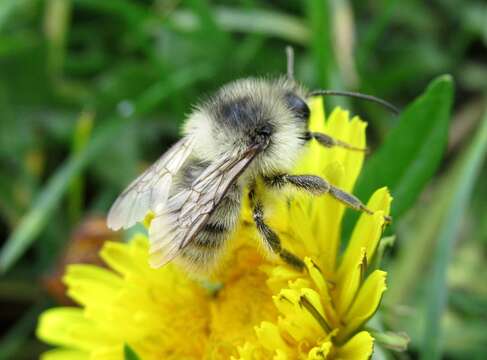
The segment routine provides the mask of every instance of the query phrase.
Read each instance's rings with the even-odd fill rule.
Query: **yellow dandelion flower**
[[[180,269],[170,264],[160,269],[151,269],[148,264],[148,242],[145,235],[139,235],[127,244],[107,243],[100,254],[110,269],[87,265],[70,265],[64,278],[69,295],[81,306],[49,309],[41,316],[37,332],[39,339],[59,347],[43,354],[42,360],[118,360],[124,358],[124,346],[128,345],[142,360],[171,359],[367,359],[373,351],[373,338],[362,326],[377,310],[385,285],[386,273],[379,270],[369,271],[368,264],[375,254],[391,199],[386,189],[379,189],[367,204],[376,213],[361,215],[343,256],[339,256],[341,227],[345,206],[330,197],[312,197],[298,192],[279,197],[272,193],[266,194],[265,205],[270,209],[268,222],[280,235],[286,248],[305,259],[306,271],[301,273],[268,256],[258,245],[258,234],[252,224],[249,204],[243,203],[241,220],[227,255],[215,276],[221,285],[216,289],[192,279]],[[313,142],[295,172],[319,175],[346,191],[351,191],[362,166],[364,153],[340,149],[326,149]],[[365,123],[356,117],[350,121],[347,111],[336,109],[326,122],[321,101],[315,100],[312,104],[311,129],[321,131],[358,147],[365,147]]]
[[[195,354],[204,354],[205,350],[209,309],[205,291],[181,272],[171,265],[158,270],[150,269],[147,263],[148,242],[146,236],[137,236],[128,244],[110,242],[105,245],[101,253],[102,258],[114,271],[90,265],[70,265],[64,279],[69,289],[67,294],[82,306],[82,308],[67,307],[48,310],[41,316],[37,334],[43,340],[66,349],[54,350],[43,355],[43,359],[123,359],[123,349],[125,344],[131,346],[142,359],[177,359],[194,358]],[[74,350],[78,350],[74,357],[68,357],[65,353],[74,354]]]
[[[228,359],[237,353],[237,347],[250,339],[256,339],[253,326],[261,321],[275,319],[278,313],[272,302],[272,293],[266,285],[266,274],[259,269],[265,260],[252,246],[239,246],[232,254],[232,267],[225,274],[225,286],[216,292],[188,277],[186,273],[170,264],[160,269],[154,269],[148,266],[148,238],[144,235],[137,235],[128,244],[107,242],[101,252],[101,257],[112,270],[90,265],[69,265],[64,281],[68,287],[68,295],[82,307],[64,307],[47,310],[40,316],[37,335],[42,340],[60,348],[43,353],[42,360],[76,360],[80,359],[101,360],[123,359],[124,345],[129,345],[142,360],[162,359]]]
[[[283,234],[284,244],[295,253],[306,258],[306,276],[283,265],[267,266],[268,285],[274,293],[273,300],[279,312],[278,320],[271,322],[263,322],[256,328],[257,342],[248,342],[239,348],[239,354],[241,359],[368,359],[373,352],[373,338],[370,333],[361,330],[366,321],[376,312],[385,289],[386,272],[379,270],[369,271],[368,264],[374,255],[390,208],[391,198],[386,188],[376,190],[366,206],[376,212],[372,215],[362,214],[354,230],[343,256],[339,257],[341,223],[345,209],[344,205],[329,197],[314,198],[301,194],[296,194],[285,202],[269,204],[275,208],[271,224]],[[345,191],[351,192],[363,162],[364,154],[340,149],[325,149],[314,143],[298,166],[297,173],[308,173],[320,175]],[[323,122],[323,109],[320,102],[316,101],[312,105],[311,130],[330,134],[357,147],[365,147],[365,123],[356,117],[349,121],[347,112],[336,108],[327,122]]]

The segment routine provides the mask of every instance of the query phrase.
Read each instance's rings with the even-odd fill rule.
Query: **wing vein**
[[[131,183],[128,186],[117,199],[112,206],[107,217],[107,225],[114,230],[122,228],[127,228],[144,219],[144,218],[149,211],[154,211],[167,201],[172,182],[172,178],[178,171],[186,161],[192,152],[194,140],[193,137],[187,136],[177,142],[152,165]]]
[[[253,146],[243,152],[236,152],[224,154],[219,161],[214,162],[196,178],[189,189],[185,189],[171,197],[164,206],[156,215],[151,224],[149,231],[149,237],[151,244],[151,266],[160,267],[178,255],[193,240],[195,236],[206,223],[229,189],[261,150],[260,146]],[[166,230],[170,228],[170,233]]]

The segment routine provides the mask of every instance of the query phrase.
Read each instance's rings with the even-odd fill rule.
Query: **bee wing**
[[[130,227],[144,218],[149,210],[155,211],[156,207],[167,200],[172,183],[173,176],[176,174],[191,153],[193,146],[193,138],[188,135],[177,142],[152,165],[129,185],[116,200],[108,213],[107,222],[108,227],[114,230]]]
[[[184,190],[170,198],[166,204],[157,211],[149,229],[150,249],[150,262],[152,267],[159,267],[176,257],[185,246],[189,244],[208,220],[212,212],[220,202],[229,188],[251,162],[259,152],[262,147],[254,146],[242,153],[236,153],[228,154],[218,161],[209,166],[192,184],[190,189]]]

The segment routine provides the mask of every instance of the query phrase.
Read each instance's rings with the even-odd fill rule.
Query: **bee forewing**
[[[190,189],[184,190],[168,199],[167,203],[161,207],[152,222],[149,230],[150,248],[150,262],[153,267],[159,267],[175,258],[187,244],[188,245],[208,220],[212,212],[218,205],[229,188],[251,162],[261,149],[255,147],[243,153],[228,154],[218,161],[209,166],[192,184]]]
[[[143,220],[149,210],[156,211],[157,208],[167,200],[174,176],[178,171],[191,153],[193,146],[193,138],[188,136],[178,141],[151,166],[128,186],[116,200],[109,212],[107,219],[107,223],[108,227],[114,230],[130,227],[139,221]]]

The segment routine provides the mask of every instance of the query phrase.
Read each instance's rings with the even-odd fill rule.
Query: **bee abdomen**
[[[208,221],[195,236],[191,242],[183,249],[177,261],[186,268],[193,271],[207,272],[212,270],[221,256],[237,224],[240,208],[240,189],[234,186],[226,195],[222,201],[213,212]]]
[[[186,247],[182,250],[180,255],[177,260],[184,267],[193,271],[194,272],[207,272],[211,270],[217,262],[220,256],[223,252],[224,248],[231,233],[231,231],[221,224],[209,223],[202,228],[202,229]]]
[[[202,232],[205,232],[210,235],[218,235],[223,233],[229,230],[228,227],[221,223],[213,222],[209,222],[202,228]]]
[[[222,223],[208,222],[195,237],[193,241],[190,245],[198,248],[205,249],[218,249],[222,246],[222,242],[226,239],[225,238],[228,234],[230,229]]]

